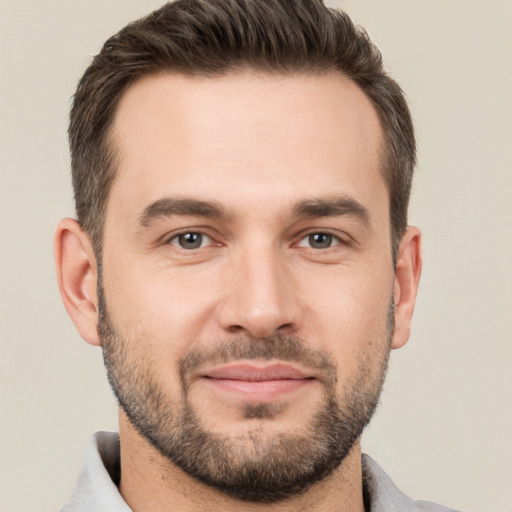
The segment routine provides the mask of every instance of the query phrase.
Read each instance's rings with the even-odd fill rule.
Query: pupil
[[[182,247],[187,249],[196,248],[200,247],[202,240],[202,236],[197,233],[186,233],[179,236],[179,242]]]
[[[311,247],[316,248],[327,248],[331,246],[332,240],[332,235],[327,234],[323,233],[317,233],[309,236],[309,240]]]

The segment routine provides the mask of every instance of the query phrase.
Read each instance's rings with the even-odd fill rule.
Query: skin
[[[144,78],[130,87],[120,102],[112,130],[119,152],[119,173],[108,199],[104,232],[103,273],[105,295],[111,317],[124,340],[130,340],[130,350],[149,359],[152,371],[171,400],[179,401],[180,383],[175,364],[187,351],[242,336],[262,338],[278,333],[302,337],[312,349],[328,352],[338,367],[337,391],[341,392],[365,364],[371,375],[377,375],[383,354],[407,343],[421,268],[420,232],[411,226],[403,236],[394,272],[391,247],[388,191],[380,171],[381,126],[371,102],[354,83],[337,73],[316,77],[300,75],[279,76],[247,72],[206,79],[164,74]],[[122,468],[121,492],[133,511],[298,510],[363,510],[360,447],[357,442],[338,470],[299,497],[271,505],[241,503],[196,481],[168,462],[137,433],[121,410],[120,417]],[[322,403],[322,385],[318,379],[293,391],[262,399],[283,406],[272,419],[243,419],[243,404],[256,398],[227,393],[199,377],[190,385],[189,398],[201,421],[215,432],[242,437],[257,421],[265,436],[298,431]],[[89,239],[73,219],[63,219],[57,229],[55,247],[58,278],[64,304],[84,340],[98,346],[97,263]],[[171,198],[215,203],[226,214],[220,217],[188,212],[147,216],[155,202]],[[312,201],[335,199],[361,207],[357,212],[353,207],[328,215],[297,213],[297,205]],[[184,232],[206,234],[202,247],[193,250],[180,248],[178,234]],[[332,233],[334,243],[328,248],[312,248],[308,236],[314,233]],[[390,300],[395,302],[395,328],[390,348],[386,342]]]

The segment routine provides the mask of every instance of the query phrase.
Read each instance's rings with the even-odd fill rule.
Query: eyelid
[[[202,249],[206,246],[211,245],[213,239],[209,236],[203,233],[196,231],[186,231],[181,233],[177,233],[168,239],[167,243],[176,247],[183,250],[190,251],[195,250]],[[179,238],[187,234],[193,234],[200,235],[202,238],[200,247],[188,249],[183,248],[179,244]]]
[[[319,228],[315,229],[309,229],[306,231],[302,232],[297,236],[296,241],[293,245],[295,246],[302,247],[316,251],[332,249],[341,245],[351,245],[351,237],[348,235],[343,236],[339,231],[326,228],[325,229]],[[323,249],[319,248],[313,248],[306,245],[301,245],[301,242],[308,238],[310,236],[315,234],[321,234],[328,235],[332,237],[337,241],[332,246]]]
[[[212,246],[219,246],[224,245],[217,237],[209,233],[210,229],[203,227],[189,227],[177,230],[160,237],[160,243],[163,245],[171,245],[177,249],[187,252],[197,251]],[[355,240],[348,234],[344,232],[340,234],[339,230],[328,228],[311,228],[301,232],[295,237],[291,247],[301,247],[312,250],[317,251],[333,249],[339,246],[348,246],[356,244]],[[171,243],[179,238],[178,237],[188,233],[192,233],[199,234],[208,240],[198,249],[186,249],[182,247],[177,243]],[[324,249],[309,247],[300,243],[313,234],[325,234],[333,237],[334,241],[333,245]]]
[[[331,249],[338,246],[342,244],[342,241],[337,237],[328,233],[320,233],[331,237],[331,244],[326,247],[314,247],[310,245],[309,237],[317,233],[311,233],[313,234],[307,235],[300,240],[297,245],[299,247],[303,247],[310,250],[317,251],[323,251]]]
[[[203,227],[191,227],[187,228],[184,228],[168,233],[160,238],[160,243],[163,245],[169,245],[184,252],[193,252],[208,248],[209,246],[221,245],[213,235],[207,232],[210,231]],[[200,235],[206,239],[208,243],[204,243],[199,247],[195,249],[186,249],[182,247],[177,243],[173,243],[173,241],[177,241],[180,236],[187,234],[193,234],[191,233]]]

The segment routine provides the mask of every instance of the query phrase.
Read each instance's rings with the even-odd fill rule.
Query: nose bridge
[[[234,332],[244,331],[254,337],[265,337],[285,328],[291,329],[298,319],[299,307],[296,297],[297,293],[290,281],[290,275],[286,260],[279,248],[268,242],[260,241],[241,248],[228,269],[229,276],[226,280],[227,286],[224,304],[221,319],[224,329]]]

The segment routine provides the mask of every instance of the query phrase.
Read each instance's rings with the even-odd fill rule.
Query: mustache
[[[299,337],[278,334],[265,338],[242,337],[219,342],[212,347],[197,347],[192,349],[178,360],[178,372],[183,388],[187,390],[193,376],[202,366],[215,364],[228,363],[240,360],[252,360],[257,359],[270,360],[274,359],[294,363],[298,363],[312,369],[320,371],[325,385],[332,389],[337,380],[337,367],[333,357],[323,350],[310,348],[305,340]]]

